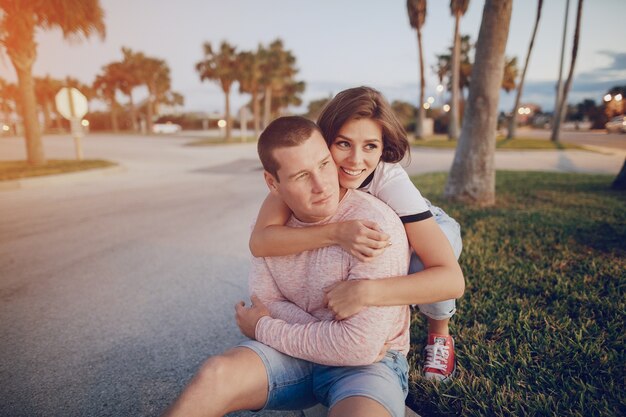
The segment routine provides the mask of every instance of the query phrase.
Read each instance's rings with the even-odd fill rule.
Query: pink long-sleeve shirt
[[[392,245],[381,255],[366,263],[360,261],[337,245],[287,256],[260,258],[253,258],[249,282],[250,293],[255,294],[269,307],[272,317],[265,316],[258,321],[255,332],[257,340],[288,355],[324,365],[339,366],[352,366],[372,364],[386,342],[390,344],[390,349],[406,354],[409,348],[409,330],[410,314],[408,306],[379,307],[368,307],[346,320],[336,321],[332,312],[323,305],[324,288],[342,280],[365,279],[378,279],[406,275],[409,259],[409,249],[404,227],[395,212],[379,200],[364,192],[348,190],[334,215],[324,221],[312,224],[303,223],[292,217],[286,225],[293,227],[307,227],[313,225],[361,219],[375,221],[391,238]]]

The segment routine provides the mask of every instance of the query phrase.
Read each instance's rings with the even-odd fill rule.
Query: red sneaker
[[[456,370],[456,362],[454,350],[454,341],[452,337],[448,336],[429,333],[428,338],[428,343],[424,350],[425,357],[423,367],[425,379],[443,381],[452,378]]]

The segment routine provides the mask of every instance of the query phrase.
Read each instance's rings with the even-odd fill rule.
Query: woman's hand
[[[364,220],[353,220],[344,222],[336,223],[335,240],[341,247],[361,261],[366,262],[383,253],[386,248],[390,245],[389,236],[381,230],[375,222]]]
[[[342,281],[324,289],[325,294],[324,301],[327,306],[335,315],[335,320],[343,320],[352,316],[360,312],[363,308],[367,306],[367,280],[352,280],[348,281]]]

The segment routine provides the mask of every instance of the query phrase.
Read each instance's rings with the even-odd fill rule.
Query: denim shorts
[[[404,355],[395,351],[388,351],[382,361],[367,366],[339,367],[320,365],[286,355],[257,341],[250,340],[241,343],[237,346],[249,348],[259,355],[266,368],[269,384],[268,399],[262,410],[299,410],[309,408],[319,403],[331,408],[340,401],[352,396],[361,396],[373,399],[385,407],[392,417],[405,417],[405,401],[408,391],[408,364]]]

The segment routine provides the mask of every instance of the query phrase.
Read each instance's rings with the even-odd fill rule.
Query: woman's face
[[[380,160],[383,148],[382,127],[377,121],[370,119],[351,119],[342,126],[330,147],[331,154],[338,168],[339,182],[342,187],[352,189],[357,189],[374,170]]]

